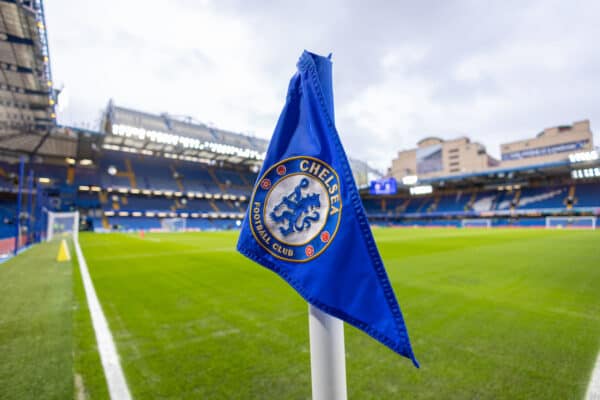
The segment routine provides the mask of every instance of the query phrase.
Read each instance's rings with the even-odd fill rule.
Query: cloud
[[[491,154],[499,155],[499,143],[535,135],[544,128],[588,118],[600,122],[599,95],[595,88],[600,86],[600,54],[595,49],[594,38],[600,37],[600,27],[593,18],[600,12],[598,2],[483,2],[471,1],[425,2],[289,1],[246,2],[242,0],[157,2],[107,0],[103,2],[56,0],[46,5],[54,81],[69,87],[70,107],[60,115],[61,122],[69,124],[98,121],[101,111],[111,97],[119,104],[150,112],[189,116],[227,128],[269,138],[284,102],[287,85],[303,48],[323,54],[334,52],[334,83],[337,125],[348,152],[354,157],[365,160],[384,170],[398,150],[412,147],[424,136],[433,135],[449,138],[464,134],[486,145]]]

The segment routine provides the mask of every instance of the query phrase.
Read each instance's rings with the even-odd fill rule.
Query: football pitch
[[[348,393],[350,399],[583,399],[600,346],[600,231],[484,229],[389,229],[374,229],[376,240],[401,306],[421,370],[350,325],[345,326]],[[135,399],[167,398],[178,399],[307,399],[311,396],[307,304],[275,274],[235,253],[236,232],[193,233],[121,234],[80,234],[80,242],[99,298],[112,331],[131,393]],[[76,260],[62,264],[54,261],[59,246],[56,242],[36,246],[0,266],[0,398],[108,398]]]

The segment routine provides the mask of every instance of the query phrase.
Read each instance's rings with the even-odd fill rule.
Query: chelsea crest
[[[297,262],[306,262],[319,256],[335,238],[341,218],[342,203],[339,178],[335,170],[323,161],[310,157],[294,157],[280,161],[269,168],[259,179],[253,193],[249,206],[250,226],[254,237],[262,247],[275,257],[286,261]]]

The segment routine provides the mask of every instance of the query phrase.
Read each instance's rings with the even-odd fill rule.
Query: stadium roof
[[[45,153],[51,155],[60,153],[64,154],[66,150],[60,141],[66,140],[60,132],[53,133],[56,124],[54,107],[55,95],[53,91],[42,0],[21,1],[0,0],[0,145],[3,149],[15,151],[32,155]]]
[[[212,127],[189,118],[179,118],[166,114],[156,115],[116,106],[111,101],[107,108],[102,128],[105,133],[103,148],[111,150],[119,150],[151,155],[162,155],[166,157],[191,161],[218,162],[225,162],[233,164],[261,165],[269,141]]]

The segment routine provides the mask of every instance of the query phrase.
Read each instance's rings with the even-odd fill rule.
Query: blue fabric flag
[[[353,177],[349,164],[334,124],[332,78],[330,57],[323,57],[304,51],[297,64],[298,70],[290,82],[285,106],[281,114],[256,183],[242,227],[237,246],[239,252],[258,263],[274,271],[293,287],[310,304],[360,329],[401,355],[410,358],[418,368],[418,363],[414,356],[401,312],[371,232]]]

